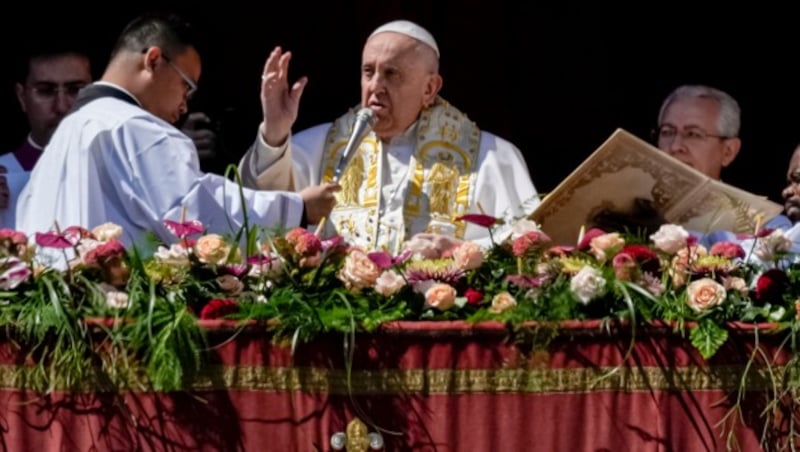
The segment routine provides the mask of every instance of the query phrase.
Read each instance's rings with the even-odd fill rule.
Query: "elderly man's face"
[[[782,193],[784,200],[785,215],[795,222],[800,221],[800,145],[795,150],[790,161],[787,173],[787,184]]]
[[[414,39],[402,34],[391,32],[384,32],[371,37],[365,45],[362,56],[361,83],[362,105],[375,111],[376,120],[374,130],[381,139],[389,139],[402,133],[415,122],[424,107],[432,103],[441,85],[441,78],[435,71],[435,55],[432,50]]]
[[[720,179],[721,170],[732,162],[738,153],[740,142],[738,138],[721,136],[717,123],[720,109],[719,103],[715,99],[701,98],[687,98],[674,101],[666,109],[657,133],[657,144],[660,149],[714,179]]]

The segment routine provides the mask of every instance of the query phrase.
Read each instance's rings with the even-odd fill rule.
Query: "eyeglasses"
[[[168,56],[162,53],[161,55],[166,62],[176,71],[183,80],[187,88],[185,95],[185,99],[189,100],[196,92],[198,88],[197,84],[181,70],[178,66],[174,64]]]
[[[682,130],[679,131],[676,127],[669,125],[663,125],[653,131],[654,138],[662,145],[667,145],[672,144],[677,136],[680,135],[682,142],[689,144],[696,144],[711,138],[722,139],[722,140],[732,138],[728,136],[713,134],[707,132],[697,127],[693,127]]]
[[[28,86],[29,88],[39,97],[49,100],[55,99],[59,93],[63,93],[67,97],[72,98],[76,98],[80,90],[85,87],[88,83],[82,82],[72,82],[64,84],[60,84],[49,82],[38,82]]]

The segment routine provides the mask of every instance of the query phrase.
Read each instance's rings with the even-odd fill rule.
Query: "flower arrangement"
[[[580,319],[602,319],[609,323],[624,320],[631,325],[662,320],[685,332],[704,357],[711,357],[727,339],[726,322],[770,322],[776,330],[797,327],[800,304],[800,269],[788,252],[788,240],[778,231],[762,231],[740,243],[719,242],[707,250],[678,225],[665,225],[649,238],[593,229],[580,236],[574,246],[555,246],[533,221],[522,219],[511,225],[509,236],[487,249],[466,241],[444,250],[430,240],[416,238],[406,243],[400,253],[370,252],[344,243],[340,237],[322,238],[300,227],[287,231],[254,230],[242,249],[239,238],[205,233],[199,222],[164,222],[175,235],[174,244],[145,243],[127,250],[120,241],[122,230],[114,224],[104,224],[91,231],[76,227],[35,235],[32,241],[21,232],[0,229],[0,323],[12,329],[39,364],[23,377],[33,386],[44,389],[104,384],[112,388],[133,375],[140,375],[156,389],[176,389],[203,368],[202,351],[207,345],[197,319],[222,319],[264,323],[280,340],[305,341],[325,332],[371,331],[388,321],[462,319],[474,322],[492,320],[518,325]],[[461,218],[493,230],[499,220],[481,215],[469,215]]]

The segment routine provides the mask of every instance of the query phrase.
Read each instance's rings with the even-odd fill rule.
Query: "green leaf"
[[[700,322],[698,326],[691,331],[690,336],[691,342],[700,352],[703,357],[707,359],[714,355],[717,351],[726,341],[728,337],[728,331],[724,329],[709,319]]]

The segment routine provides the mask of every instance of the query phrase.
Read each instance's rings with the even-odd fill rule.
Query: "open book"
[[[557,244],[575,244],[582,226],[589,228],[594,225],[592,219],[600,212],[606,210],[623,213],[633,212],[636,197],[650,200],[655,208],[668,222],[681,225],[690,231],[707,232],[718,230],[728,230],[738,233],[753,232],[758,221],[765,221],[782,212],[782,206],[767,199],[710,178],[622,129],[618,129],[552,192],[547,195],[531,216]]]

